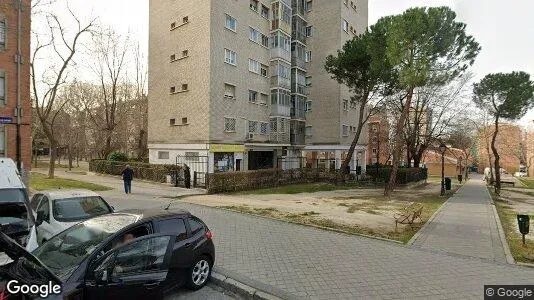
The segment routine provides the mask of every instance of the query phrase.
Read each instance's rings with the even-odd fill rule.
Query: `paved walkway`
[[[506,262],[505,252],[500,238],[491,200],[481,176],[475,175],[452,197],[444,205],[433,221],[423,228],[413,246],[421,248],[486,259],[498,262]]]
[[[424,247],[420,248],[356,236],[343,234],[237,213],[191,204],[175,202],[171,207],[187,209],[204,220],[213,232],[216,249],[216,269],[221,273],[253,286],[272,292],[285,298],[328,299],[483,299],[483,284],[532,284],[534,280],[534,269],[497,262],[491,260],[455,255]],[[152,207],[159,206],[165,201],[135,194],[126,202],[134,200]],[[466,186],[466,192],[472,184],[475,190],[480,188],[473,182]],[[85,181],[92,181],[93,176],[86,176]],[[156,194],[160,185],[153,185]]]

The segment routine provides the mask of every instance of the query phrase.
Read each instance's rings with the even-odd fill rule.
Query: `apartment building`
[[[390,163],[389,136],[390,126],[389,122],[385,113],[379,113],[379,114],[371,116],[368,121],[368,154],[367,165],[373,165],[377,163],[385,165]]]
[[[314,0],[308,8],[309,37],[307,43],[311,58],[308,64],[308,101],[306,119],[306,144],[305,151],[308,157],[317,158],[334,157],[336,162],[336,168],[340,166],[354,138],[358,122],[359,110],[359,105],[348,88],[337,83],[324,68],[325,60],[328,55],[335,55],[342,46],[356,35],[361,34],[365,31],[368,25],[368,0]],[[351,165],[351,170],[355,170],[356,164],[365,167],[368,158],[367,144],[368,138],[368,131],[365,127],[360,136]]]
[[[9,157],[20,163],[21,167],[27,175],[31,165],[31,128],[30,71],[29,61],[30,55],[30,32],[31,28],[30,13],[31,8],[30,0],[17,1],[13,0],[1,0],[0,5],[0,157]]]
[[[207,172],[249,170],[269,168],[282,164],[283,167],[292,167],[307,150],[309,138],[334,144],[335,149],[341,144],[351,144],[350,136],[343,136],[341,124],[351,124],[352,115],[341,113],[325,117],[332,122],[324,122],[324,133],[319,121],[307,126],[309,114],[316,111],[315,118],[321,120],[320,107],[341,106],[342,87],[322,71],[326,53],[334,53],[357,32],[354,28],[365,28],[368,20],[356,22],[356,10],[345,12],[343,0],[234,0],[230,1],[208,0],[150,0],[149,93],[149,153],[151,163],[194,163],[207,160]],[[320,16],[323,5],[330,8],[330,2],[339,2],[339,10],[328,12],[327,20],[335,15],[339,22],[335,22],[340,36],[331,46],[329,36],[336,30],[316,29],[308,19],[313,13]],[[317,88],[332,89],[324,94],[316,93],[317,110],[313,109],[308,95],[313,94],[315,77],[309,72],[312,65],[321,73],[317,77]],[[317,55],[313,59],[309,41],[316,34]],[[326,138],[334,125],[340,129],[335,139]],[[347,28],[348,33],[343,30],[343,20],[351,20],[355,19]],[[323,52],[321,44],[331,51]],[[318,40],[321,35],[325,41]],[[310,135],[312,126],[314,135]]]

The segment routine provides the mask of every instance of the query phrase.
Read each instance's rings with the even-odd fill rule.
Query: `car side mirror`
[[[116,212],[116,210],[114,206],[111,206],[111,210],[112,212]]]

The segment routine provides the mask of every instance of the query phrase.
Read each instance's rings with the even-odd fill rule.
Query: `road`
[[[356,236],[332,232],[198,205],[175,202],[171,207],[187,209],[204,220],[213,232],[217,255],[215,268],[221,273],[258,288],[286,298],[341,299],[375,298],[390,299],[438,298],[447,299],[483,299],[483,285],[488,284],[532,284],[534,280],[534,269],[511,265],[496,261],[448,253],[425,247],[421,248]],[[154,196],[136,194],[136,186],[134,182],[134,194],[126,196],[119,190],[105,192],[106,199],[120,207],[160,207],[169,203],[160,185],[152,185]],[[82,179],[91,182],[95,176],[86,176]],[[120,181],[111,177],[110,182]],[[469,232],[476,231],[469,227]]]

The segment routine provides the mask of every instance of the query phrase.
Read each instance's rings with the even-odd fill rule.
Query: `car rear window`
[[[172,218],[174,219],[169,219],[158,221],[159,232],[162,233],[169,233],[176,234],[178,238],[178,240],[181,240],[186,238],[186,228],[183,219],[177,218]]]
[[[103,199],[97,196],[91,196],[87,197],[77,197],[65,199],[57,199],[53,201],[53,210],[54,218],[58,221],[62,221],[69,222],[82,220],[101,215],[110,213],[112,212],[109,206],[105,203]]]
[[[0,203],[15,202],[24,202],[26,197],[26,193],[23,190],[19,189],[0,189]]]
[[[205,226],[204,225],[201,221],[193,218],[190,218],[189,221],[191,232],[192,235],[195,235],[204,229]]]

